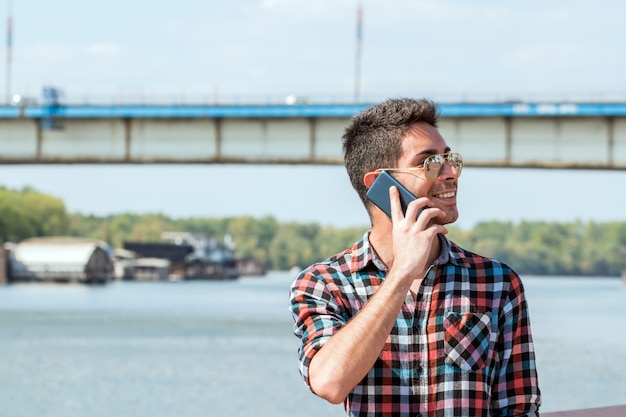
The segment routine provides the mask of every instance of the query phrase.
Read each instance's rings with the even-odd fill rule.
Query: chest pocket
[[[445,352],[446,356],[445,361],[446,364],[456,366],[462,370],[467,372],[479,370],[485,366],[489,355],[489,351],[491,328],[491,312],[481,313],[469,313],[447,312],[444,318],[445,339]]]

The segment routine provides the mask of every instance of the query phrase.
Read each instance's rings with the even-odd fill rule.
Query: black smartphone
[[[377,206],[391,218],[391,211],[389,193],[389,188],[392,186],[396,186],[399,191],[401,207],[404,215],[409,203],[417,198],[387,171],[381,171],[377,178],[367,192],[367,197]],[[421,213],[421,209],[418,214]]]

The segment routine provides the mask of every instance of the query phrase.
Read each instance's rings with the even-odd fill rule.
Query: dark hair
[[[370,107],[355,115],[345,130],[343,137],[343,147],[344,163],[351,182],[365,206],[369,208],[369,201],[366,196],[367,189],[363,182],[364,175],[379,168],[388,167],[396,167],[402,152],[402,141],[407,131],[417,123],[426,123],[436,128],[439,117],[438,108],[434,102],[426,99],[419,99],[400,98],[389,99],[377,105]]]

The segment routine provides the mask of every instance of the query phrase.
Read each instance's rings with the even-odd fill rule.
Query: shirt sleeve
[[[303,271],[291,286],[290,295],[290,307],[294,322],[293,330],[295,335],[300,338],[301,342],[298,352],[299,370],[306,384],[310,389],[309,374],[309,366],[312,358],[317,352],[347,321],[338,301],[333,296],[333,292],[326,281],[322,278],[321,274],[308,271]]]
[[[494,416],[525,416],[532,417],[539,416],[539,409],[541,402],[535,359],[535,353],[532,338],[527,304],[521,279],[511,271],[511,287],[507,297],[502,319],[500,320],[501,332],[499,343],[501,350],[500,354],[502,358],[501,365],[492,396],[493,404]]]

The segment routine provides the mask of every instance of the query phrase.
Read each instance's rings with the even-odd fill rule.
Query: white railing
[[[416,91],[396,92],[375,92],[362,95],[359,101],[355,103],[354,98],[351,94],[340,94],[307,92],[299,94],[259,93],[222,94],[202,92],[170,92],[154,93],[122,90],[114,93],[86,93],[66,92],[59,88],[59,102],[68,105],[218,105],[259,104],[263,105],[308,103],[313,104],[358,104],[378,102],[390,97],[426,97],[441,103],[485,103],[522,102],[626,102],[626,89],[610,91],[545,91],[541,92],[523,91],[475,92]],[[14,93],[11,105],[35,105],[42,102],[42,97]]]

